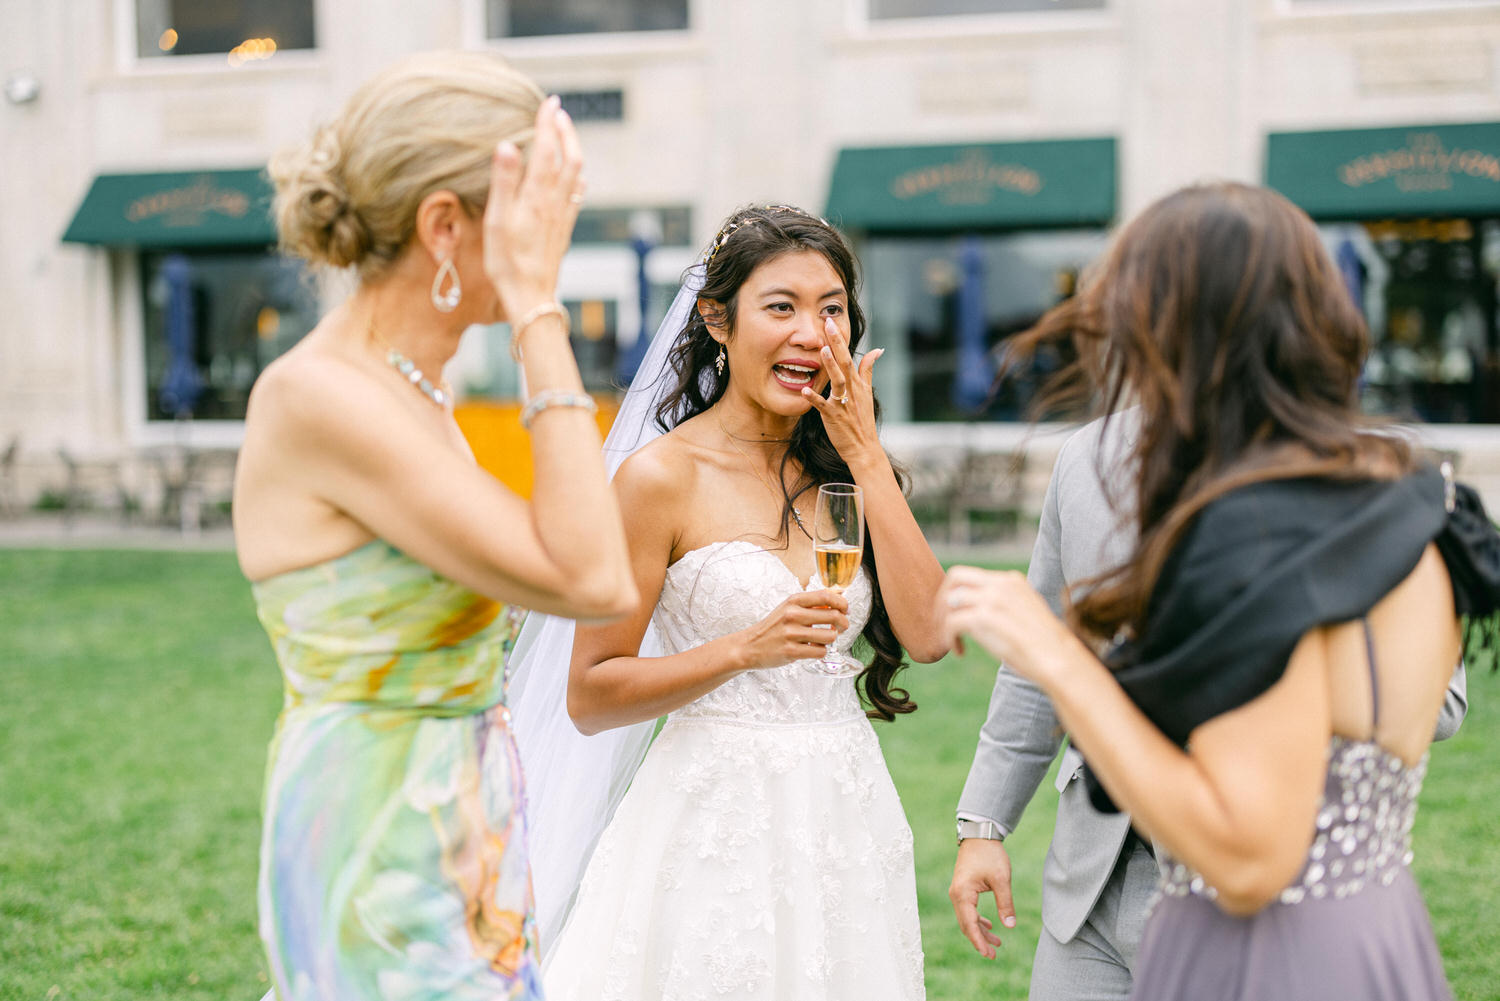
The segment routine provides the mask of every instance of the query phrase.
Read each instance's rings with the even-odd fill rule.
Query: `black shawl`
[[[1136,639],[1118,644],[1104,659],[1127,694],[1171,740],[1183,747],[1194,727],[1263,695],[1282,675],[1294,647],[1308,630],[1361,617],[1413,570],[1427,545],[1436,540],[1448,566],[1460,615],[1491,615],[1500,605],[1500,540],[1473,491],[1428,468],[1392,481],[1343,481],[1312,477],[1266,481],[1232,491],[1207,505],[1195,518],[1164,565],[1150,600],[1144,628]],[[1085,773],[1092,800],[1103,811],[1117,810],[1092,775]]]

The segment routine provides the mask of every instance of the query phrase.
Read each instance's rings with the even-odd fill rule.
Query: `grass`
[[[254,889],[260,789],[265,749],[280,697],[269,648],[255,620],[247,587],[227,554],[0,551],[0,801],[0,1001],[254,1000],[264,988],[264,962],[255,933]],[[994,964],[979,958],[957,932],[945,894],[953,860],[952,813],[987,705],[994,665],[974,654],[911,670],[905,677],[922,710],[878,730],[915,834],[928,989],[934,1001],[1024,998],[1039,919],[1041,869],[1057,794],[1045,783],[1018,831],[1010,839],[1019,922]],[[1450,978],[1460,1001],[1500,1000],[1500,806],[1492,762],[1500,732],[1500,676],[1471,678],[1471,714],[1458,738],[1435,748],[1416,832],[1417,872],[1427,896]]]

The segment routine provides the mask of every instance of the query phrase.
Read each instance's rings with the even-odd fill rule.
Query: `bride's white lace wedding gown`
[[[801,662],[742,674],[670,715],[600,841],[587,869],[574,910],[546,964],[545,985],[549,1001],[700,1001],[723,998],[786,1001],[906,1001],[925,997],[911,833],[870,723],[863,714],[852,681],[810,673]],[[775,554],[740,540],[693,549],[668,569],[654,619],[667,654],[677,653],[754,624],[802,586]],[[845,651],[869,617],[873,592],[862,571],[848,591],[850,625],[836,645]]]

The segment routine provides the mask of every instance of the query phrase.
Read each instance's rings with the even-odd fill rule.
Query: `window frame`
[[[1303,0],[1264,0],[1270,14],[1277,19],[1290,22],[1315,21],[1332,18],[1376,18],[1393,15],[1430,14],[1445,14],[1486,11],[1500,8],[1500,0],[1330,0],[1310,3]]]
[[[1111,29],[1119,26],[1121,0],[1105,0],[1101,9],[1065,10],[1008,11],[963,15],[934,15],[892,18],[873,18],[870,12],[871,0],[846,0],[847,19],[851,36],[871,40],[898,39],[914,39],[1048,34]]]
[[[116,64],[119,71],[132,76],[175,76],[197,74],[262,73],[322,67],[325,63],[327,30],[325,4],[320,0],[308,0],[312,7],[314,34],[319,43],[312,49],[278,49],[273,58],[230,66],[227,59],[228,53],[205,53],[160,58],[142,57],[138,54],[137,17],[138,0],[113,0],[115,31]]]
[[[486,0],[461,0],[461,36],[465,47],[490,49],[503,48],[507,54],[525,57],[545,57],[555,55],[608,55],[625,53],[656,56],[689,53],[700,47],[705,0],[687,0],[688,28],[678,29],[578,33],[490,38],[488,34]]]

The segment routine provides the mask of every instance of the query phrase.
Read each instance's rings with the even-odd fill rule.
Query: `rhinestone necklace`
[[[779,494],[769,478],[761,471],[750,457],[739,445],[737,440],[728,430],[722,420],[722,415],[717,415],[719,426],[732,447],[745,459],[751,471],[767,488],[774,495],[786,500],[785,484]],[[810,535],[803,521],[801,513],[793,502],[790,506],[790,512],[799,529],[805,534]]]
[[[446,410],[450,408],[453,398],[446,382],[435,384],[411,360],[394,349],[387,347],[386,362],[404,377],[435,404]]]
[[[368,325],[368,332],[378,344],[386,349],[385,361],[435,404],[445,410],[450,410],[453,403],[453,396],[449,386],[444,380],[434,384],[413,361],[395,349],[379,334],[372,317]]]

